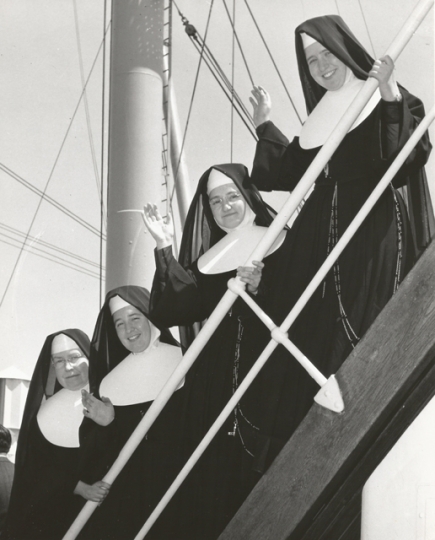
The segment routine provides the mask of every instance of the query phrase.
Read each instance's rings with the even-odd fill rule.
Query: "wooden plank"
[[[337,414],[314,404],[307,416],[221,536],[219,540],[334,540],[352,538],[346,531],[355,530],[359,509],[359,494],[366,480],[406,428],[435,392],[435,242],[433,242],[359,344],[336,374],[342,390],[346,408],[343,414]]]

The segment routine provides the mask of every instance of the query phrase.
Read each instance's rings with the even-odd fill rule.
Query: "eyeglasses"
[[[55,368],[58,369],[65,368],[67,363],[74,366],[81,360],[84,356],[77,353],[75,354],[70,355],[66,358],[56,357],[52,357],[51,361]]]
[[[222,197],[218,196],[215,196],[211,198],[210,197],[209,203],[211,207],[224,206],[227,204],[231,205],[241,199],[241,194],[238,192],[231,192]]]

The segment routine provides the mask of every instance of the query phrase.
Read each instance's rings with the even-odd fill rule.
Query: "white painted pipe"
[[[364,86],[308,169],[256,248],[245,264],[250,266],[252,260],[261,260],[295,211],[302,200],[377,87],[377,80],[369,79]],[[118,458],[103,480],[111,484],[141,441],[212,335],[237,298],[237,295],[228,289],[186,353],[183,359],[134,431]],[[247,375],[229,402],[165,495],[134,540],[141,540],[150,528],[193,466],[192,457],[198,459],[266,361],[278,344],[272,340]],[[386,53],[395,60],[406,45],[434,3],[434,0],[421,0]],[[82,510],[62,540],[74,540],[96,507],[96,503],[88,502]],[[175,485],[188,464],[190,468],[179,483]],[[287,326],[282,325],[281,330],[286,331],[291,326],[286,318]]]
[[[273,340],[271,340],[248,374],[243,380],[234,394],[193,453],[168,490],[137,535],[134,540],[142,540],[150,529],[189,473],[206,449],[229,415],[230,415],[245,392],[249,387],[252,381],[261,369],[277,346],[279,344]]]
[[[281,331],[273,321],[246,292],[233,277],[228,283],[228,288],[239,295],[271,332],[272,333],[272,337],[290,351],[295,358],[315,381],[321,387],[327,382],[326,378],[308,358],[296,347],[294,343],[289,340],[286,333]]]
[[[217,419],[200,443],[162,499],[148,519],[134,540],[142,540],[145,536],[202,454],[210,443],[214,436],[234,409],[241,398],[277,346],[279,342],[272,339],[259,357]],[[303,296],[305,300],[299,310],[300,310],[323,279],[353,235],[398,171],[412,150],[434,119],[435,113],[435,107],[430,112],[422,121],[371,195],[356,216],[313,279]],[[284,335],[296,317],[289,317],[293,314],[293,310],[278,330]],[[294,354],[294,350],[289,346],[290,351]],[[325,377],[322,385],[326,383]],[[279,339],[280,343],[285,343]]]

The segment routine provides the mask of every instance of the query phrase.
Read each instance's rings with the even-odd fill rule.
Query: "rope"
[[[279,70],[277,66],[269,48],[257,23],[253,13],[246,0],[244,1],[251,16],[256,27],[263,42],[270,57],[285,90],[297,117],[300,123],[302,124],[302,120],[291,97]]]
[[[233,15],[234,25],[232,20],[227,6],[225,0],[223,0],[223,3],[233,30],[233,40],[235,36],[235,40],[236,39],[247,71],[251,83],[253,87],[254,86],[254,82],[250,71],[239,39],[235,29],[235,12]],[[235,0],[233,0],[233,10],[234,8],[234,4]]]
[[[27,245],[23,242],[19,242],[18,240],[8,236],[4,233],[0,232],[0,235],[20,244],[21,251],[25,251],[50,261],[80,272],[91,277],[99,278],[99,275],[69,261],[66,261],[63,259],[34,246]],[[0,238],[0,242],[2,242],[13,247],[18,248],[18,246]],[[42,255],[31,250],[40,251],[48,256]]]
[[[104,158],[105,124],[105,100],[106,92],[105,88],[106,70],[106,28],[107,20],[106,16],[107,12],[107,0],[104,0],[103,34],[103,52],[102,75],[102,115],[101,138],[101,184],[100,207],[100,236],[99,247],[100,267],[99,290],[99,308],[101,308],[103,301],[103,252],[103,231],[106,221],[106,217],[104,207],[104,166],[105,162]]]
[[[227,89],[229,95],[233,95],[238,107],[240,108],[244,115],[254,127],[254,124],[252,116],[240,97],[235,90],[225,73],[222,69],[214,56],[206,46],[205,54],[204,52],[205,57],[204,61],[211,71],[216,70],[217,74],[215,73],[215,75],[220,77],[224,84]],[[195,33],[193,36],[190,36],[193,44],[197,46],[196,43],[201,44],[201,37],[193,26],[189,25],[190,27],[194,29]],[[207,63],[209,60],[210,64]]]
[[[211,1],[204,38],[204,45],[201,51],[200,57],[195,78],[194,85],[190,102],[187,118],[181,146],[180,153],[174,177],[177,178],[179,168],[182,154],[184,147],[186,136],[192,110],[193,101],[195,94],[199,76],[200,69],[203,58],[203,53],[208,31],[213,7],[214,3],[214,0]],[[175,6],[182,18],[183,22],[187,20],[182,16],[180,11],[175,1],[173,0]]]
[[[47,202],[78,223],[87,229],[94,234],[100,236],[100,232],[92,225],[71,211],[51,197],[45,194],[40,190],[14,172],[6,166],[0,162],[0,169],[7,174],[27,188],[31,191],[39,196]]]
[[[232,76],[231,83],[232,89],[234,89],[235,69],[235,38],[236,34],[235,25],[235,0],[233,0],[233,17],[232,22],[230,16],[230,22],[232,26],[233,31],[232,42]],[[231,96],[231,111],[230,143],[230,163],[234,162],[233,161],[234,131],[234,91],[232,91]],[[224,5],[226,10],[229,17],[229,13],[226,4],[225,0],[223,0]]]
[[[371,37],[367,23],[364,12],[362,7],[361,0],[358,0],[359,5],[360,9],[363,19],[368,36],[371,46],[373,53],[374,58],[376,59],[376,54],[375,50]]]
[[[101,192],[99,175],[98,166],[96,161],[96,157],[94,144],[91,126],[90,115],[87,93],[85,90],[83,97],[86,119],[87,128],[91,152],[92,161],[97,188],[98,197],[101,197]],[[82,52],[77,10],[76,0],[73,0],[74,15],[75,29],[78,53],[82,88],[84,85],[84,73]]]
[[[28,236],[29,240],[35,243],[38,243],[60,253],[61,253],[77,260],[98,268],[101,266],[99,264],[90,260],[75,254],[71,251],[60,248],[39,238],[32,236]],[[22,237],[26,237],[26,234],[17,229],[0,222],[0,229],[3,229],[11,233]]]
[[[90,78],[93,72],[102,44],[100,44],[95,58],[92,65],[84,87],[80,95],[79,100],[72,116],[68,127],[60,147],[47,181],[31,222],[28,229],[27,234],[19,253],[7,284],[0,303],[0,309],[3,304],[5,298],[11,284],[23,252],[26,242],[37,216],[43,200],[46,196],[46,192],[50,183],[68,135],[76,115],[83,96]],[[109,26],[106,31],[107,33]]]

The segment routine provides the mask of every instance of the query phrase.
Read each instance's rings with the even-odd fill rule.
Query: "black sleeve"
[[[117,426],[117,421],[116,417],[108,426],[100,426],[90,419],[85,417],[80,428],[80,457],[77,470],[77,480],[76,484],[80,480],[87,484],[91,485],[103,478],[116,458],[111,449],[116,438]]]
[[[288,140],[272,122],[269,121],[262,124],[257,128],[257,132],[259,139],[256,148],[251,176],[253,182],[260,191],[292,191],[306,170],[313,157],[311,152],[302,152],[296,137],[290,144]]]
[[[152,287],[150,304],[151,316],[155,323],[163,327],[169,327],[181,325],[189,325],[204,320],[207,316],[203,305],[201,292],[194,274],[190,269],[184,269],[173,257],[171,246],[163,249],[155,250],[156,270]]]
[[[386,169],[400,152],[425,115],[423,102],[400,86],[402,97],[402,102],[386,102],[381,99],[380,119],[378,132],[375,134],[374,141],[376,145],[380,149],[379,164]],[[409,155],[393,181],[394,187],[400,187],[406,184],[409,176],[418,171],[427,163],[432,147],[429,138],[428,132],[426,132]]]

